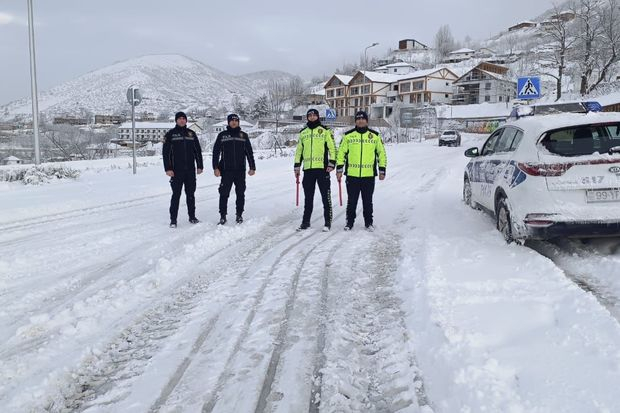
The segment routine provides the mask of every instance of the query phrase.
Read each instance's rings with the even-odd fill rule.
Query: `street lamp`
[[[366,47],[364,51],[364,64],[366,68],[368,64],[367,61],[367,51],[368,49],[373,47],[379,45],[379,43],[375,42],[374,43]]]
[[[364,51],[364,68],[363,75],[364,77],[362,87],[362,92],[365,85],[367,79],[366,76],[367,62],[367,51],[368,49],[376,46],[380,44],[377,42],[375,42],[365,48]],[[363,91],[361,95],[363,96],[363,95]],[[362,106],[361,103],[360,106]],[[372,90],[371,93],[372,95]],[[363,97],[361,98],[364,99]]]
[[[27,0],[28,10],[29,39],[30,59],[31,94],[32,98],[33,126],[34,142],[35,162],[36,166],[40,164],[39,129],[39,121],[38,98],[36,74],[35,43],[34,36],[32,0]]]

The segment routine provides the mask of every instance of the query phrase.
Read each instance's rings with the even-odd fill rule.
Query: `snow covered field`
[[[352,233],[344,233],[344,209],[336,205],[333,231],[323,234],[318,193],[312,230],[296,234],[302,211],[294,205],[295,189],[291,158],[258,161],[257,175],[248,178],[245,224],[217,227],[217,179],[208,172],[198,177],[197,215],[204,222],[190,226],[182,202],[177,230],[168,229],[169,186],[160,163],[145,163],[134,177],[129,168],[86,169],[77,181],[61,181],[39,187],[0,183],[0,404],[3,412],[47,411],[128,412],[464,412],[618,412],[620,404],[620,240],[506,245],[490,217],[461,203],[461,188],[466,148],[479,143],[483,137],[465,134],[462,148],[437,147],[435,141],[388,146],[388,175],[375,191],[375,233],[366,233],[358,220]],[[337,184],[332,180],[332,198],[338,204]]]

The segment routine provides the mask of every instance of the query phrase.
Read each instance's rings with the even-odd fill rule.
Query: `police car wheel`
[[[514,242],[511,218],[509,209],[505,198],[500,198],[497,203],[496,210],[496,227],[503,236],[505,240],[508,244]]]
[[[465,178],[463,186],[463,199],[464,203],[474,209],[476,208],[475,204],[472,201],[472,192],[471,185],[469,181],[469,179]]]

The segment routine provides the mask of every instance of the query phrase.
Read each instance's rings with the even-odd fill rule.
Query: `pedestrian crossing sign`
[[[541,97],[540,78],[531,76],[529,77],[522,77],[518,78],[517,86],[518,98],[521,99],[537,99]]]

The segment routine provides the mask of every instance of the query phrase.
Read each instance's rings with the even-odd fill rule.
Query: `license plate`
[[[588,203],[607,202],[620,202],[620,189],[607,189],[605,190],[587,190],[586,193]]]

